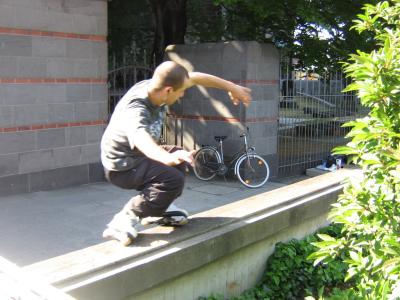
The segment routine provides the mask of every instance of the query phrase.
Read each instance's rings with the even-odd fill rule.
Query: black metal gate
[[[128,91],[131,86],[140,81],[151,78],[153,71],[152,69],[144,66],[139,66],[130,65],[122,67],[113,70],[109,72],[108,78],[109,86],[109,90],[108,111],[110,115],[113,111],[115,106],[122,96]]]
[[[109,91],[108,108],[109,116],[113,111],[115,106],[122,96],[136,83],[143,80],[151,78],[154,70],[154,66],[150,63],[142,62],[137,62],[135,52],[132,53],[134,54],[130,55],[123,53],[122,58],[118,61],[114,57],[110,63],[110,70],[108,73],[108,87]]]

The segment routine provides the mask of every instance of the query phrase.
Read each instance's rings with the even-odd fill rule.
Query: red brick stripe
[[[14,35],[35,36],[53,37],[71,39],[80,39],[85,40],[105,42],[107,39],[107,37],[103,35],[77,34],[75,33],[61,32],[46,31],[38,30],[24,29],[14,28],[8,28],[0,27],[0,34]]]
[[[107,83],[107,79],[103,78],[52,78],[42,77],[39,77],[35,78],[0,78],[0,84],[47,84],[70,83],[93,83],[91,84],[99,83],[103,84]]]
[[[255,118],[246,118],[246,123],[272,123],[277,121],[279,119],[276,117],[257,117]]]
[[[76,127],[80,126],[84,126],[103,125],[107,123],[105,120],[92,120],[92,121],[70,122],[59,123],[41,124],[26,125],[13,127],[6,127],[0,128],[0,133],[14,132],[29,131],[46,129],[57,128]]]
[[[27,125],[11,127],[0,127],[0,133],[2,133],[28,131],[41,130],[46,129],[59,128],[74,127],[85,126],[104,125],[108,123],[104,120],[93,120],[91,121],[69,122],[59,123],[39,124]],[[232,117],[212,116],[181,115],[168,114],[169,117],[176,119],[191,120],[214,121],[218,121],[232,123],[238,123],[242,122],[239,118]],[[263,123],[261,122],[269,123],[277,121],[277,117],[258,117],[256,118],[246,118],[243,122],[249,123]]]
[[[274,117],[263,117],[251,118],[247,118],[243,121],[238,118],[234,117],[211,116],[206,116],[188,115],[184,115],[168,114],[168,116],[174,119],[192,120],[209,121],[218,121],[232,123],[239,123],[243,122],[248,123],[263,123],[261,122],[269,123],[276,122],[278,118]]]

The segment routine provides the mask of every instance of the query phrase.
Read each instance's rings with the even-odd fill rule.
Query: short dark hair
[[[190,78],[188,72],[184,67],[177,63],[172,61],[165,61],[156,68],[153,75],[153,79],[155,80],[157,89],[160,89],[167,86],[171,86],[175,91],[182,87],[186,79]]]

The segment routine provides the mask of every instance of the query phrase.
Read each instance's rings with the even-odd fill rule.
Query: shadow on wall
[[[166,48],[166,57],[183,65],[190,71],[203,72],[218,76],[244,86],[251,88],[253,100],[250,106],[246,107],[242,104],[235,106],[225,91],[211,88],[195,87],[188,90],[183,99],[170,107],[165,130],[165,143],[182,146],[187,149],[198,149],[203,145],[217,145],[213,136],[222,135],[229,137],[224,142],[224,149],[228,157],[239,150],[243,142],[239,136],[249,127],[250,133],[250,143],[256,147],[258,153],[269,160],[276,161],[277,145],[277,129],[279,94],[279,56],[277,51],[272,45],[253,42],[229,42],[225,43],[209,43],[194,45],[174,45]]]

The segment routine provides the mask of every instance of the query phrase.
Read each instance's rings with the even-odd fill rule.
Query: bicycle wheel
[[[235,172],[238,178],[242,184],[250,188],[255,188],[260,187],[266,183],[269,177],[269,167],[265,160],[260,156],[256,154],[249,154],[248,156],[244,155],[240,157],[235,167]]]
[[[210,180],[216,176],[219,167],[221,163],[221,159],[219,154],[216,149],[210,147],[206,147],[199,150],[194,157],[193,166],[194,173],[197,178],[201,180]]]

